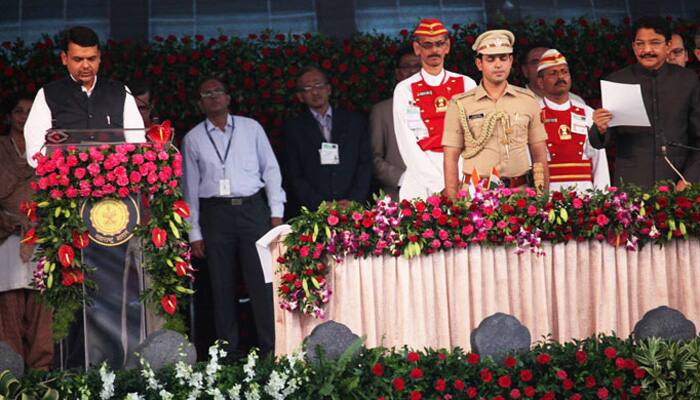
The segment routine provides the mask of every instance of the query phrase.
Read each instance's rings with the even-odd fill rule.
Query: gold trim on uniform
[[[448,101],[446,97],[442,96],[438,96],[434,101],[435,110],[438,112],[446,112],[447,110],[448,105]]]
[[[550,163],[548,168],[557,168],[576,167],[585,167],[589,166],[589,163]]]
[[[572,137],[570,131],[570,127],[565,124],[561,124],[558,129],[558,133],[560,140],[571,140]]]
[[[552,179],[560,180],[561,179],[565,179],[569,180],[574,179],[584,179],[591,180],[592,176],[589,174],[570,174],[568,175],[560,175],[552,176]]]

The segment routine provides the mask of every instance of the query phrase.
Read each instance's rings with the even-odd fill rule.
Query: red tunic
[[[423,151],[427,151],[442,152],[442,140],[444,125],[444,118],[448,103],[453,95],[462,93],[464,90],[464,82],[462,77],[451,77],[446,74],[446,79],[440,86],[431,86],[426,83],[424,79],[413,83],[411,86],[413,97],[415,104],[420,110],[422,119],[428,131],[428,136],[418,141],[418,144]]]
[[[579,182],[583,181],[592,182],[592,164],[591,160],[583,158],[586,135],[572,132],[572,113],[581,117],[582,121],[585,120],[585,110],[572,104],[570,108],[565,111],[553,110],[545,105],[542,109],[542,117],[548,137],[547,144],[550,157],[549,166],[550,182]]]

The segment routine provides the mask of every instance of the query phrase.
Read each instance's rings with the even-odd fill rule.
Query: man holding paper
[[[665,19],[658,17],[642,17],[635,23],[635,38],[632,46],[638,62],[611,74],[606,81],[601,82],[604,107],[593,112],[593,125],[589,131],[589,141],[594,148],[602,148],[615,145],[617,150],[616,166],[614,174],[614,184],[631,183],[643,186],[652,186],[656,181],[669,179],[683,183],[700,181],[700,153],[683,147],[700,145],[700,85],[695,72],[666,63],[671,37],[671,31]],[[621,101],[615,102],[618,89],[630,92]],[[634,96],[634,89],[641,92],[641,101],[637,107],[632,106],[640,95]],[[615,109],[606,109],[609,103],[615,104]]]

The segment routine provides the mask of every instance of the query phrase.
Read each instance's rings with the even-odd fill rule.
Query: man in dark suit
[[[359,115],[333,107],[328,103],[332,89],[324,72],[318,68],[310,66],[302,69],[297,80],[297,99],[308,107],[297,117],[287,122],[284,129],[286,144],[286,173],[289,180],[289,189],[301,206],[305,206],[311,210],[316,210],[323,201],[336,201],[344,208],[351,201],[364,202],[368,197],[372,167],[372,159],[366,120]]]
[[[613,113],[603,108],[596,110],[592,116],[594,124],[588,132],[592,147],[601,148],[615,145],[617,152],[613,184],[630,183],[645,187],[653,186],[659,180],[676,180],[679,189],[686,186],[688,182],[700,182],[700,152],[689,150],[685,146],[697,146],[700,142],[700,83],[694,71],[666,63],[672,32],[666,20],[660,17],[642,17],[635,24],[635,36],[632,46],[638,62],[611,74],[606,79],[613,82],[640,85],[646,113],[650,121],[651,127],[609,126],[613,118]]]
[[[402,176],[405,170],[405,165],[398,148],[394,129],[393,112],[393,96],[376,104],[372,108],[369,120],[371,145],[373,153],[374,175],[379,182],[383,191],[394,200],[398,200],[398,194]],[[421,67],[420,58],[414,52],[412,47],[406,46],[395,55],[395,73],[396,81],[399,82],[417,73]]]

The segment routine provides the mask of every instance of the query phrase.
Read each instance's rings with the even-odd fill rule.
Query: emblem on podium
[[[81,208],[81,215],[87,226],[90,239],[99,244],[105,246],[116,246],[124,243],[133,237],[134,230],[140,221],[139,207],[133,197],[129,196],[124,198],[111,198],[95,200],[86,200]]]

